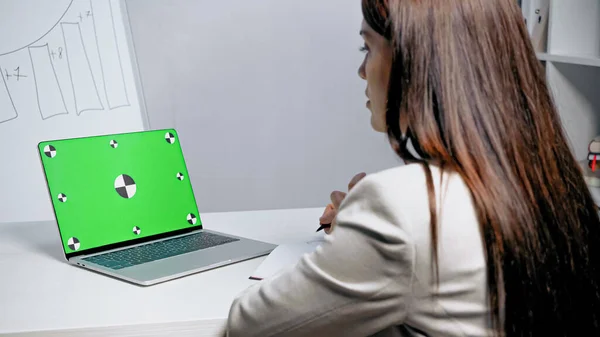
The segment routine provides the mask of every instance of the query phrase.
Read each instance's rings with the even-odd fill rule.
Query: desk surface
[[[179,335],[212,336],[227,316],[230,304],[237,294],[256,282],[247,278],[266,257],[255,259],[216,269],[149,287],[140,287],[67,264],[62,253],[55,222],[0,223],[0,329],[0,333],[37,332],[47,335],[84,335],[93,331],[104,331],[104,335],[119,335],[125,332],[156,336],[162,328],[166,336],[177,330]],[[202,218],[205,228],[277,244],[319,237],[325,234],[315,232],[323,208],[307,209],[202,214]],[[72,329],[84,329],[68,332]]]

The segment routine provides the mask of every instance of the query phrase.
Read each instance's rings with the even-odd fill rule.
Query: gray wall
[[[188,0],[126,0],[151,128],[175,127],[179,131],[201,212],[310,207],[324,206],[332,189],[344,189],[352,176],[361,171],[372,172],[402,164],[391,151],[385,136],[370,129],[370,113],[365,107],[365,84],[356,73],[364,55],[357,50],[362,43],[358,33],[361,23],[360,2],[344,0],[228,0],[210,1]]]

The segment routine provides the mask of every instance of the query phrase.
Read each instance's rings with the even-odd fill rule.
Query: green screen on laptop
[[[38,146],[65,253],[69,254],[103,246],[193,227],[198,229],[202,226],[179,140],[176,130],[171,129],[41,142]]]

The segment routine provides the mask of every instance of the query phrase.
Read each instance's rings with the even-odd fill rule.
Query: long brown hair
[[[469,187],[478,216],[486,252],[489,299],[494,330],[501,336],[563,336],[600,335],[600,295],[599,291],[600,223],[596,207],[583,178],[581,170],[570,149],[546,82],[543,67],[536,56],[516,0],[362,0],[363,17],[374,30],[389,40],[394,49],[390,78],[386,119],[390,140],[399,144],[398,155],[405,159],[421,162],[426,169],[428,180],[433,248],[437,247],[436,209],[430,165],[434,162],[459,174]],[[406,149],[409,139],[419,156],[415,157]]]

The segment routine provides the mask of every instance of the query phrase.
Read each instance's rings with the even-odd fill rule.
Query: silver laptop
[[[269,254],[276,246],[271,244],[205,229],[201,220],[177,132],[173,129],[157,130],[47,141],[37,144],[66,260],[74,265],[136,284],[147,286],[218,267]]]

